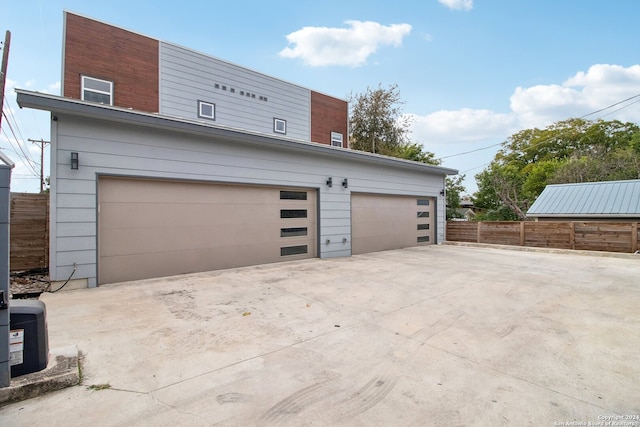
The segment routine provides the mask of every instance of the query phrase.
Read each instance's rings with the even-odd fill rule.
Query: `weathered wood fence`
[[[453,241],[552,248],[633,253],[638,251],[639,230],[638,222],[546,222],[498,222],[448,221],[446,232],[446,240]]]
[[[49,248],[49,194],[35,194],[11,193],[10,198],[10,271],[16,271],[48,268]]]

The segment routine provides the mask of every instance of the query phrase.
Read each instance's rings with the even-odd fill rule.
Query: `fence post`
[[[481,243],[481,229],[482,223],[481,221],[477,223],[477,234],[476,243]]]
[[[574,250],[575,250],[575,222],[572,221],[570,224],[570,241],[571,249]]]
[[[525,244],[525,223],[526,222],[522,221],[520,223],[520,246],[524,246]]]
[[[638,249],[638,222],[634,222],[632,225],[631,247],[631,253],[635,253]]]

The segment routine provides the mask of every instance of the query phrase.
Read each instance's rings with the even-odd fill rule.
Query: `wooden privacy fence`
[[[11,193],[10,198],[10,271],[16,271],[48,268],[49,248],[49,194],[33,194]]]
[[[453,241],[538,247],[565,249],[634,253],[638,250],[639,231],[638,222],[546,222],[498,222],[448,221],[446,232],[446,240]]]

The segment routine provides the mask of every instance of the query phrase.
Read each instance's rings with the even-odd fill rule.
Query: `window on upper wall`
[[[274,132],[277,133],[286,134],[286,121],[282,119],[274,118]]]
[[[341,133],[335,132],[331,132],[331,144],[332,146],[343,147],[343,136]]]
[[[113,82],[86,76],[81,76],[81,92],[82,100],[102,103],[109,105],[113,105]]]
[[[198,103],[198,117],[200,118],[204,118],[212,120],[215,120],[215,104],[199,100]]]

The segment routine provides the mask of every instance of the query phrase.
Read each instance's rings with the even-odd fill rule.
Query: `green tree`
[[[463,214],[458,213],[461,205],[461,194],[467,190],[462,183],[465,178],[465,175],[457,175],[453,177],[447,177],[445,182],[446,184],[446,219],[448,220],[456,218],[463,218]]]
[[[520,131],[507,139],[487,169],[476,175],[478,191],[473,197],[475,206],[481,209],[480,218],[497,220],[526,219],[526,212],[548,183],[587,182],[622,179],[640,178],[640,128],[636,124],[617,121],[589,121],[581,119],[571,119],[555,123],[544,129],[529,129]]]
[[[350,112],[349,122],[350,130],[349,142],[352,149],[393,156],[398,153],[398,150],[411,149],[408,137],[409,129],[409,119],[402,115],[401,100],[398,86],[394,84],[385,89],[379,85],[377,89],[367,88],[365,93],[349,96]]]
[[[349,142],[352,149],[376,153],[398,158],[434,165],[440,165],[441,161],[435,157],[435,154],[429,151],[419,142],[414,142],[409,139],[409,119],[402,115],[400,93],[397,85],[392,85],[386,90],[379,85],[377,89],[367,88],[366,93],[349,96],[351,108],[349,120],[350,132]],[[460,194],[466,190],[462,183],[464,176],[456,178],[447,178],[445,183],[447,191],[447,206],[452,206],[451,213],[460,207]]]

